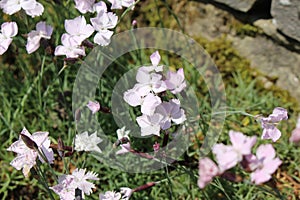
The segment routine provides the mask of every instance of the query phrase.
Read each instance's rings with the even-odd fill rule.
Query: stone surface
[[[274,19],[267,19],[269,20],[263,19],[261,19],[254,22],[254,25],[262,29],[265,34],[275,40],[279,42],[278,43],[296,51],[300,51],[300,42],[291,41],[286,38],[288,37],[286,37],[279,32],[277,30],[276,24],[274,23]]]
[[[213,1],[224,4],[234,9],[239,11],[246,12],[250,10],[256,1],[257,0],[213,0]]]
[[[272,3],[271,10],[271,14],[276,21],[277,28],[281,31],[288,36],[297,40],[300,42],[300,1],[298,0],[273,0]]]
[[[243,56],[251,62],[251,66],[272,77],[277,77],[278,79],[276,83],[278,86],[289,91],[296,98],[300,101],[300,91],[299,87],[300,83],[300,54],[281,45],[280,41],[286,41],[285,45],[290,45],[290,43],[279,33],[271,20],[261,20],[256,22],[256,25],[260,27],[264,32],[253,37],[247,36],[241,36],[237,35],[233,24],[236,23],[234,17],[229,13],[223,10],[217,8],[209,4],[205,4],[197,2],[189,2],[180,9],[185,11],[185,14],[179,16],[181,22],[184,26],[186,33],[193,37],[201,36],[211,40],[219,37],[224,34],[227,35],[228,40],[231,40],[235,49]],[[266,87],[270,87],[267,84]]]
[[[245,57],[251,61],[251,66],[258,69],[269,76],[274,77],[278,77],[276,84],[280,87],[289,91],[290,91],[291,95],[298,99],[300,102],[300,91],[299,87],[300,83],[300,55],[285,48],[262,36],[252,37],[246,37],[242,38],[236,37],[229,37],[233,42],[234,47],[238,50],[241,55]]]

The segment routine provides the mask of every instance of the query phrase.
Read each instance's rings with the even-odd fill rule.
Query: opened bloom
[[[163,118],[160,123],[162,129],[165,130],[171,127],[171,121],[172,121],[176,124],[180,124],[184,122],[186,119],[185,113],[183,109],[180,108],[180,101],[177,99],[171,99],[170,102],[163,102],[159,105],[156,108],[155,113],[161,114],[163,117]]]
[[[257,149],[256,153],[256,157],[252,158],[251,160],[250,167],[254,172],[251,173],[251,181],[255,183],[256,184],[260,184],[269,181],[271,178],[271,176],[277,169],[281,164],[281,160],[277,157],[275,157],[276,155],[275,151],[272,145],[270,144],[266,144],[264,145],[260,145]]]
[[[207,184],[211,182],[214,177],[218,175],[219,171],[219,170],[216,164],[209,158],[206,157],[199,160],[199,173],[198,184],[199,188],[203,189]]]
[[[89,135],[87,131],[84,132],[80,134],[77,134],[75,137],[75,150],[78,151],[93,151],[101,153],[102,152],[100,148],[99,149],[98,144],[102,142],[103,140],[97,136],[97,132],[92,133],[94,134]]]
[[[18,32],[18,27],[16,23],[17,22],[6,22],[1,25],[0,40],[0,55],[4,54],[7,50],[12,41],[12,37],[16,36]]]
[[[35,0],[2,0],[0,3],[0,8],[2,8],[4,13],[11,15],[23,9],[25,10],[26,14],[32,17],[39,16],[43,13],[44,9],[43,5],[39,3]]]
[[[300,117],[298,117],[298,121],[297,122],[296,127],[292,132],[292,134],[289,139],[290,142],[299,143],[300,141]]]
[[[97,32],[97,33],[94,38],[94,42],[99,45],[103,46],[107,46],[110,42],[110,38],[112,37],[113,33],[114,32],[108,29],[113,29],[117,24],[118,18],[114,13],[110,12],[106,12],[105,10],[101,10],[97,15],[95,18],[91,18],[90,20],[94,28]]]
[[[95,3],[95,0],[74,0],[75,4],[75,8],[79,10],[80,12],[84,14],[88,12],[100,12],[100,10],[104,10],[106,13],[107,9],[106,4],[102,1]]]
[[[103,194],[102,192],[99,196],[99,200],[120,200],[122,195],[118,192],[111,191],[107,191]]]
[[[66,200],[75,199],[75,189],[79,189],[84,192],[83,193],[83,197],[84,199],[84,194],[89,195],[92,193],[92,189],[96,187],[95,186],[94,184],[88,181],[89,180],[99,180],[98,176],[97,174],[93,172],[89,172],[85,173],[87,169],[80,169],[76,168],[72,173],[72,175],[63,175],[59,177],[59,182],[56,186],[50,187],[55,193],[59,195],[61,200]]]
[[[87,105],[87,106],[92,112],[92,114],[94,114],[100,110],[100,106],[99,102],[95,101],[96,102],[90,101],[89,101]]]
[[[263,129],[262,138],[263,139],[272,139],[273,142],[275,142],[281,137],[281,133],[279,129],[278,130],[276,126],[280,121],[285,120],[287,120],[288,119],[287,110],[283,108],[279,107],[276,107],[273,111],[273,113],[269,115],[269,116],[265,118],[261,118],[261,125]]]
[[[232,129],[229,133],[230,139],[232,145],[217,144],[213,146],[213,152],[216,156],[216,158],[221,173],[228,169],[232,168],[233,167],[239,162],[243,160],[243,156],[245,156],[251,154],[251,149],[254,145],[256,142],[256,136],[249,137],[242,134],[243,133],[232,131]]]
[[[61,38],[62,44],[64,45],[60,45],[56,47],[55,52],[54,51],[55,56],[64,55],[66,55],[67,58],[78,58],[80,55],[85,56],[85,52],[84,47],[82,47],[80,46],[81,42],[79,42],[73,38],[72,37],[71,35],[67,34],[63,34]]]
[[[50,25],[46,25],[46,22],[38,22],[36,26],[36,30],[31,31],[28,35],[28,37],[26,47],[27,52],[30,54],[37,50],[40,46],[40,41],[42,38],[46,39],[50,39],[53,31],[53,29]]]
[[[81,44],[83,40],[87,39],[88,38],[93,34],[94,30],[94,28],[89,24],[87,24],[85,19],[84,16],[80,16],[70,20],[65,20],[65,24],[64,24],[66,31],[70,36],[73,39],[79,44]]]
[[[117,155],[120,154],[128,153],[131,148],[131,146],[129,140],[129,135],[130,131],[128,129],[126,132],[125,128],[126,128],[125,126],[120,129],[116,130],[118,139],[121,143],[120,146],[122,149],[116,152]]]
[[[181,68],[176,72],[168,71],[167,78],[165,81],[166,86],[168,90],[169,90],[174,94],[176,94],[180,92],[184,89],[186,88],[186,84],[184,74],[183,68]]]
[[[143,115],[136,118],[136,120],[138,124],[141,128],[141,136],[145,136],[154,135],[160,136],[160,125],[161,121],[163,118],[163,116],[157,113],[154,113],[154,114],[150,116],[148,115]]]
[[[122,9],[122,7],[129,7],[133,5],[134,5],[135,1],[133,0],[109,0],[110,3],[112,3],[111,9]],[[133,6],[132,9],[134,8]]]
[[[49,132],[36,132],[31,135],[25,127],[24,127],[20,135],[19,140],[13,143],[7,150],[10,151],[17,153],[17,157],[11,161],[11,165],[18,170],[22,169],[24,176],[27,177],[31,168],[35,165],[36,165],[36,160],[38,156],[41,162],[45,162],[44,157],[45,155],[45,157],[49,163],[53,163],[54,158],[52,149],[50,147],[50,141],[48,137]],[[24,141],[22,138],[26,139],[26,144]],[[44,154],[43,156],[38,153]]]

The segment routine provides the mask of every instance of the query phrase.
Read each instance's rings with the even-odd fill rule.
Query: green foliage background
[[[209,41],[199,35],[196,39],[206,50],[211,56],[222,74],[225,85],[228,106],[229,110],[244,111],[254,115],[258,114],[267,115],[278,105],[289,110],[289,120],[283,122],[279,125],[283,137],[274,145],[278,155],[283,162],[279,170],[275,175],[277,183],[275,189],[267,185],[257,186],[252,185],[244,172],[238,167],[233,170],[247,178],[242,182],[234,183],[221,178],[216,178],[213,183],[203,190],[199,189],[197,185],[198,161],[198,150],[205,133],[207,126],[205,115],[210,107],[209,95],[206,91],[205,83],[193,70],[187,63],[180,63],[174,57],[161,53],[163,62],[171,63],[174,68],[184,67],[187,80],[197,92],[197,96],[200,100],[204,116],[204,120],[200,122],[203,128],[195,132],[190,148],[181,158],[186,164],[182,165],[176,164],[167,168],[148,174],[127,174],[103,165],[92,156],[84,153],[76,153],[71,159],[67,158],[56,162],[54,168],[61,173],[66,173],[75,167],[86,168],[99,174],[100,181],[96,183],[97,188],[92,196],[85,199],[98,199],[99,193],[109,190],[117,191],[121,187],[135,188],[148,182],[157,181],[163,181],[157,186],[134,194],[132,199],[258,199],[297,199],[293,186],[289,181],[282,179],[283,174],[299,182],[299,148],[289,143],[288,138],[295,125],[296,119],[300,110],[298,102],[291,97],[289,93],[273,85],[266,89],[264,79],[274,84],[277,78],[270,77],[251,68],[249,62],[240,56],[235,50],[225,35],[213,41]],[[11,16],[1,13],[0,23],[7,21],[16,21],[19,27],[19,31],[8,51],[0,57],[0,95],[1,99],[0,116],[0,198],[5,199],[48,199],[49,196],[32,174],[29,178],[24,178],[23,174],[9,165],[14,155],[6,150],[12,142],[16,141],[19,133],[25,125],[30,132],[40,131],[49,131],[52,143],[56,143],[59,136],[67,145],[71,145],[76,131],[71,109],[71,97],[73,84],[81,62],[72,64],[64,62],[62,57],[53,57],[54,48],[60,43],[60,37],[64,31],[64,20],[74,18],[80,14],[74,7],[73,1],[52,1],[40,0],[46,9],[42,17],[30,18],[23,11]],[[181,29],[176,14],[172,9],[172,1],[155,1],[141,1],[133,11],[128,12],[118,25],[117,32],[130,29],[132,19],[139,19],[139,26],[151,26]],[[242,115],[229,113],[219,142],[229,143],[228,136],[228,131],[232,129],[250,135],[256,135],[260,137],[262,131],[259,124],[252,118]],[[54,27],[53,38],[35,53],[28,55],[25,49],[26,35],[30,30],[35,29],[35,24],[43,19]],[[140,64],[138,59],[132,54],[127,54],[119,60],[125,68],[129,69]],[[110,106],[110,94],[111,88],[103,84],[98,100],[103,104]],[[244,26],[235,26],[242,34],[247,34],[250,29],[250,34],[262,34],[250,25]],[[99,116],[100,123],[105,124],[112,119],[108,116]],[[139,55],[147,62],[151,51]],[[116,125],[112,122],[109,126],[111,134],[117,129]],[[45,167],[51,185],[55,184],[51,178],[49,169]],[[265,143],[270,141],[260,141],[255,148],[261,143]],[[87,14],[87,22],[92,15]],[[120,72],[115,70],[116,75]]]

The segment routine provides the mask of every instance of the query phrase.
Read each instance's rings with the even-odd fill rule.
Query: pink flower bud
[[[160,148],[160,144],[156,142],[155,143],[153,146],[154,152],[158,152]]]

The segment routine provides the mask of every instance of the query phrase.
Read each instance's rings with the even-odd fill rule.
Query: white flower
[[[130,188],[126,187],[122,187],[120,188],[120,192],[122,195],[122,200],[129,200],[129,199],[131,196],[133,192],[134,191]]]
[[[122,128],[117,130],[116,133],[117,131],[117,135],[119,140],[123,138],[127,138],[129,141],[129,137],[128,136],[130,132],[129,130],[125,131],[126,126],[125,128],[125,126],[123,127]]]
[[[100,148],[99,149],[98,144],[102,142],[103,141],[101,138],[97,137],[97,132],[94,133],[89,136],[87,131],[84,132],[80,134],[77,134],[75,138],[75,150],[78,151],[93,151],[101,153],[102,152]]]
[[[76,169],[72,172],[73,178],[74,176],[74,181],[77,187],[78,188],[86,194],[88,195],[92,192],[92,188],[95,188],[95,186],[94,184],[87,181],[88,180],[98,180],[100,179],[96,177],[99,175],[93,172],[87,172],[85,175],[86,169]]]
[[[99,200],[120,200],[121,198],[121,194],[119,193],[117,193],[113,191],[107,191],[103,194],[102,192],[99,196]]]
[[[85,175],[86,169],[80,169],[76,168],[73,172],[72,175],[63,175],[59,177],[58,184],[52,187],[50,187],[55,193],[59,195],[61,200],[74,200],[75,198],[75,189],[77,188],[83,191],[83,197],[84,199],[84,194],[90,195],[91,191],[92,193],[92,188],[95,188],[95,185],[93,183],[86,181],[89,180],[99,180],[99,178],[97,178],[97,174],[93,172],[87,172]]]

